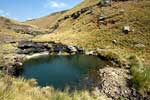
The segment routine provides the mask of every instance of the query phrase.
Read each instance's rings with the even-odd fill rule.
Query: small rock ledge
[[[49,54],[57,54],[66,53],[70,54],[74,53],[75,54],[79,53],[83,53],[83,50],[80,48],[76,46],[72,46],[70,45],[68,46],[60,43],[48,42],[41,42],[25,41],[21,41],[18,46],[17,54],[20,54],[31,55],[36,53],[49,52]]]

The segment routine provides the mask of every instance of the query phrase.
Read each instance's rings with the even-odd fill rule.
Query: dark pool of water
[[[44,56],[37,58],[31,59],[25,62],[23,66],[23,70],[21,74],[21,75],[27,79],[35,78],[40,86],[48,86],[46,85],[52,86],[55,88],[59,89],[63,89],[66,85],[74,85],[80,81],[81,77],[83,77],[88,74],[89,70],[90,69],[95,67],[105,62],[102,61],[102,60],[94,56],[78,55],[72,55],[68,56]]]

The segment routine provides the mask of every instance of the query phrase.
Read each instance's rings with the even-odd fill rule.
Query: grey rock
[[[119,12],[121,14],[125,12],[125,10],[124,9],[120,9]]]
[[[70,53],[77,52],[78,52],[77,48],[73,46],[72,47],[71,45],[67,47]]]
[[[117,44],[117,40],[112,40],[113,45],[114,44]]]
[[[123,31],[126,35],[127,34],[130,32],[130,26],[125,26],[123,27]]]
[[[83,13],[89,10],[88,6],[87,8],[83,8],[81,9],[81,13]]]
[[[99,21],[104,21],[105,19],[105,17],[104,16],[100,16],[99,19]]]
[[[81,12],[79,11],[76,12],[71,15],[71,16],[73,19],[77,19],[81,14]]]
[[[98,19],[100,25],[101,24],[107,25],[107,21],[106,23],[105,18],[104,16],[100,16]]]
[[[17,50],[17,53],[20,54],[30,54],[37,53],[41,52],[48,51],[50,48],[47,43],[40,43],[29,41],[22,41],[20,42],[19,42],[18,46],[19,50]]]
[[[140,43],[138,44],[136,44],[135,47],[138,48],[145,48],[145,45]]]
[[[101,6],[108,7],[106,6],[111,6],[112,4],[112,0],[102,0],[101,2]]]
[[[62,52],[73,53],[73,52],[77,53],[81,53],[84,51],[80,48],[75,46],[70,46],[72,45],[68,46],[60,43],[53,43],[55,42],[47,43],[48,42],[43,43],[30,41],[22,41],[18,44],[18,48],[16,52],[19,54],[31,54],[43,52],[48,51],[50,53],[58,53]]]
[[[64,18],[65,21],[67,19],[71,17],[68,15],[67,14]]]
[[[91,10],[89,10],[85,13],[88,14],[92,14],[93,11]]]
[[[86,51],[85,54],[88,55],[94,55],[95,52],[93,51]]]

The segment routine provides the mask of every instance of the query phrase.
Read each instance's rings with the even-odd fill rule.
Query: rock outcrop
[[[46,30],[43,30],[37,29],[30,27],[16,26],[12,26],[14,27],[10,27],[11,29],[18,33],[27,34],[36,36],[37,35],[46,34],[50,32]]]
[[[48,42],[41,42],[25,41],[21,41],[18,45],[19,50],[18,48],[17,53],[20,54],[31,54],[44,52],[55,53],[65,52],[68,53],[81,53],[84,51],[80,48],[75,46],[68,46],[60,43]]]

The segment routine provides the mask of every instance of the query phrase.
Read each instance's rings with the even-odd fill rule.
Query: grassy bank
[[[100,56],[106,57],[107,59],[111,59],[121,64],[125,63],[130,64],[131,68],[132,80],[133,84],[139,92],[145,96],[150,94],[150,19],[150,10],[149,12],[150,4],[150,0],[138,0],[138,2],[134,2],[131,0],[125,2],[121,2],[118,0],[120,2],[116,2],[110,7],[105,7],[101,8],[96,6],[92,8],[92,14],[82,14],[79,18],[75,19],[67,19],[58,24],[60,25],[55,32],[51,34],[41,35],[37,36],[33,38],[30,35],[17,33],[7,28],[8,26],[4,27],[0,23],[0,47],[1,45],[0,54],[0,65],[4,65],[12,62],[11,58],[15,55],[17,43],[9,43],[15,41],[31,39],[31,37],[33,41],[51,41],[60,42],[67,45],[76,45],[81,47],[85,49],[94,50],[98,49],[103,50],[99,52]],[[19,99],[28,100],[108,100],[105,95],[94,91],[91,95],[88,91],[77,91],[71,94],[67,91],[62,91],[56,90],[51,87],[47,87],[41,88],[37,86],[35,80],[27,80],[20,78],[15,78],[8,76],[2,75],[0,79],[0,100],[21,100]],[[49,23],[49,19],[53,18],[52,22],[54,25],[57,21],[56,19],[62,18],[67,15],[69,15],[81,9],[82,8],[90,6],[96,3],[97,0],[86,0],[83,3],[70,10],[65,12],[61,15],[61,13],[56,14],[56,16],[47,17],[43,19],[39,19],[33,24],[38,24],[43,28],[48,28],[52,25]],[[106,16],[109,19],[105,20],[109,23],[106,25],[101,25],[97,22],[100,15]],[[128,34],[124,34],[121,29],[125,26],[130,26],[132,31]],[[112,16],[116,14],[120,11],[125,12],[119,15]],[[117,42],[113,43],[114,39]],[[135,56],[129,57],[132,55],[137,55]],[[115,21],[115,23],[111,22]],[[129,60],[125,59],[129,58]]]
[[[150,94],[150,65],[144,65],[138,57],[134,56],[133,56],[129,58],[131,66],[131,72],[133,79],[132,77],[132,82],[133,82],[135,87],[138,91],[140,93],[143,95],[147,96],[150,95],[149,92]]]
[[[13,78],[9,76],[3,76],[3,78],[1,74],[0,83],[0,100],[111,100],[107,98],[107,97],[100,93],[95,91],[91,94],[87,91],[77,91],[70,94],[67,90],[67,89],[63,91],[56,90],[51,87],[43,87],[45,88],[37,87],[36,84],[37,84],[35,80],[26,80],[22,78]]]

